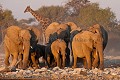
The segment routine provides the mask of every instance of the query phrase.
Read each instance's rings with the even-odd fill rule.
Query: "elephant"
[[[45,31],[45,42],[48,43],[49,41],[50,34],[52,34],[58,30],[59,23],[55,22],[54,22],[50,24]]]
[[[93,51],[94,47],[95,47],[98,52],[98,56],[100,57],[100,69],[103,69],[104,64],[102,63],[104,63],[103,54],[103,44],[102,46],[103,42],[102,37],[99,33],[95,33],[88,31],[81,31],[81,32],[77,34],[73,37],[72,46],[73,55],[74,59],[74,63],[73,68],[77,67],[76,66],[77,61],[77,57],[85,59],[83,58],[85,58],[87,63],[86,64],[84,60],[84,65],[87,65],[87,68],[90,69],[92,68],[91,57],[91,52]]]
[[[37,28],[33,27],[29,27],[26,29],[24,30],[28,31],[29,31],[30,36],[31,36],[29,41],[30,45],[29,48],[29,52],[36,47],[37,44],[39,40],[40,34],[40,32]],[[20,38],[23,38],[24,39],[23,35],[24,37],[24,34],[20,34],[21,33],[24,33],[22,31],[24,31],[23,29],[20,33],[19,32],[20,36]],[[22,55],[24,54],[19,54],[20,61],[21,59],[22,60]],[[21,63],[23,62],[21,61],[20,63],[20,67],[21,69],[22,65],[25,65]],[[33,54],[35,53],[30,53]],[[26,38],[26,40],[27,40],[27,39]],[[24,56],[23,55],[23,57],[24,57]]]
[[[67,30],[68,28],[69,27],[70,27],[70,31],[77,28],[77,25],[75,23],[71,22],[64,23],[60,24],[56,22],[54,22],[50,24],[45,31],[46,43],[50,42],[49,41],[49,39],[50,35],[54,34],[56,32],[60,29]]]
[[[104,27],[98,24],[96,24],[91,27],[89,27],[88,31],[90,31],[94,33],[94,34],[97,33],[101,35],[103,39],[103,52],[107,44],[108,40],[108,34],[106,30],[105,31]],[[93,59],[93,66],[92,64],[93,68],[98,67],[99,63],[98,65],[99,61],[99,58],[96,48],[93,50],[93,57],[92,55]]]
[[[47,43],[50,43],[51,44],[52,42],[55,41],[56,39],[63,39],[66,43],[67,44],[67,58],[69,58],[70,55],[69,51],[70,53],[68,46],[70,40],[70,31],[77,28],[76,24],[72,22],[68,22],[68,23],[62,23],[62,24],[59,24],[59,23],[54,22],[50,24],[47,28],[45,32],[46,35]],[[67,59],[68,60],[67,63],[69,63],[71,61]],[[55,23],[56,25],[54,25]],[[54,26],[53,25],[54,25]]]
[[[70,33],[70,44],[72,50],[72,41],[75,35],[81,32],[83,30],[79,27],[77,27],[77,28],[72,30]]]
[[[37,44],[36,46],[35,44],[35,47],[30,49],[29,53],[29,57],[30,63],[32,63],[35,67],[36,69],[40,67],[39,62],[39,58],[42,57],[44,61],[45,60],[46,62],[46,57],[45,50],[46,46],[44,45]]]
[[[6,70],[10,71],[14,70],[17,64],[18,60],[22,63],[23,61],[22,69],[26,69],[27,68],[27,64],[29,55],[29,51],[30,47],[32,44],[30,42],[32,35],[30,34],[30,30],[26,29],[23,29],[17,26],[11,26],[7,28],[4,40],[5,57],[5,71],[8,71]],[[9,57],[12,56],[12,61],[10,65],[9,61]],[[21,56],[22,54],[23,56],[23,57]],[[37,40],[36,41],[37,43]]]
[[[54,41],[51,45],[51,49],[52,53],[54,56],[55,61],[57,62],[57,66],[60,67],[65,67],[66,51],[66,42],[65,41],[61,39],[58,39]],[[62,57],[61,58],[61,56],[62,56]],[[63,63],[63,64],[62,65],[62,63]]]

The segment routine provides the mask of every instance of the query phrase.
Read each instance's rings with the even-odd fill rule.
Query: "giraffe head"
[[[27,6],[27,7],[24,12],[25,14],[25,12],[29,12],[31,10],[30,6]]]

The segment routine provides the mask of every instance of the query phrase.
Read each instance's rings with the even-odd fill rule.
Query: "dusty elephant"
[[[45,51],[46,46],[38,44],[36,46],[35,44],[35,48],[34,46],[31,50],[30,48],[29,55],[29,60],[31,65],[29,66],[34,65],[36,69],[40,67],[39,62],[39,58],[42,57],[44,57],[41,59],[46,61],[46,60],[45,56],[46,58]]]
[[[65,67],[66,51],[66,45],[65,41],[61,39],[58,39],[54,41],[51,45],[51,50],[55,60],[57,62],[57,66],[59,67],[63,66],[61,67]],[[62,56],[62,60],[61,57],[60,56]]]
[[[68,22],[63,24],[60,24],[56,22],[54,22],[50,24],[45,31],[46,43],[50,42],[49,41],[49,39],[50,35],[54,34],[56,32],[60,29],[67,30],[69,25],[70,29],[70,31],[76,28],[77,28],[76,24],[72,22]]]
[[[93,25],[91,28],[90,26],[88,30],[94,33],[94,34],[97,33],[102,36],[103,42],[103,50],[104,50],[107,44],[108,40],[108,34],[106,30],[105,31],[104,27],[98,24]],[[92,53],[93,57],[92,55],[93,59],[93,64],[92,65],[94,68],[99,66],[99,56],[96,48],[95,48]]]
[[[30,43],[31,35],[28,29],[21,29],[20,27],[16,26],[11,26],[7,28],[6,33],[4,40],[5,57],[5,65],[7,69],[9,66],[10,71],[11,70],[16,66],[18,59],[18,57],[21,57],[18,55],[22,54],[23,56],[23,60],[22,63],[23,61],[22,69],[26,69],[27,67],[28,58],[29,54],[30,45],[31,45]],[[12,56],[13,58],[11,64],[9,62],[9,57]],[[20,59],[18,60],[22,60],[22,58]]]
[[[94,47],[96,47],[96,48],[98,52],[99,58],[100,56],[100,67],[102,70],[104,65],[103,62],[104,64],[103,53],[103,47],[102,42],[103,44],[102,37],[100,34],[96,33],[95,34],[89,31],[83,31],[79,33],[74,36],[72,43],[72,52],[73,50],[74,63],[73,68],[77,67],[76,66],[77,61],[77,57],[82,58],[84,58],[85,56],[87,63],[84,63],[84,65],[87,65],[87,68],[90,69],[92,68],[91,57],[91,53]]]
[[[27,38],[26,36],[25,38],[25,33],[27,37],[27,35],[26,33],[27,31],[30,35],[30,37],[29,41],[26,41],[30,44],[29,49],[29,54],[31,50],[35,48],[39,40],[40,35],[40,31],[36,28],[34,27],[29,27],[29,28],[21,30],[19,34],[20,37],[22,42],[25,42],[23,41],[28,39]],[[24,55],[24,53],[20,53],[19,55],[19,59],[24,61],[23,57],[25,56],[29,56],[28,55]],[[24,67],[24,64],[21,60],[20,65],[20,69],[23,65]],[[30,53],[33,54],[35,53]],[[23,46],[24,46],[24,45],[23,44]]]
[[[50,24],[45,31],[45,39],[46,37],[45,42],[48,43],[49,41],[50,34],[52,34],[58,30],[59,23],[55,22],[54,22]]]

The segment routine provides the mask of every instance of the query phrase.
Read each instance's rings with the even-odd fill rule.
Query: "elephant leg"
[[[72,68],[76,68],[77,62],[77,56],[74,54],[73,53],[74,58],[74,62]]]
[[[87,63],[87,67],[88,69],[92,69],[91,63],[91,59],[90,55],[87,55],[86,58]]]
[[[94,59],[92,64],[93,68],[97,68],[98,66],[99,57],[98,56],[97,50],[95,50],[94,49],[93,54]]]
[[[9,61],[10,54],[8,50],[5,50],[5,63],[4,61],[6,69],[10,64]]]
[[[16,52],[14,53],[12,54],[14,54],[13,57],[12,64],[11,62],[10,68],[12,69],[16,67],[16,65],[18,58],[18,53]]]
[[[49,68],[50,66],[50,56],[46,56],[46,63]]]
[[[25,53],[23,55],[23,64],[22,69],[26,69],[27,67],[29,54]]]
[[[5,68],[6,68],[10,65],[9,61],[10,53],[6,45],[4,43],[5,55],[5,59],[4,64],[5,62]]]
[[[62,65],[64,69],[65,66],[65,55],[62,55],[62,61],[63,59]]]
[[[85,70],[87,67],[87,63],[86,58],[83,58],[83,62]]]
[[[38,69],[38,66],[36,62],[35,57],[36,56],[35,53],[32,53],[31,58],[32,62],[36,69]]]
[[[98,46],[97,44],[98,48],[97,48],[99,55],[100,63],[99,67],[102,71],[104,68],[104,57],[103,50],[103,46],[99,44]]]
[[[88,49],[84,50],[84,53],[87,55],[85,55],[87,63],[87,67],[88,69],[92,69],[91,58],[90,54],[92,53],[88,50],[90,49],[86,50]]]
[[[23,64],[22,61],[22,54],[19,54],[19,57],[18,57],[20,61],[19,65],[17,66],[21,69]]]
[[[56,58],[57,66],[60,67],[60,57],[58,53],[56,56]]]

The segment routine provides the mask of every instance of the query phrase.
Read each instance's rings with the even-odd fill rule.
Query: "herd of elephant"
[[[47,66],[47,67],[51,67],[51,65],[55,63],[57,67],[63,68],[66,66],[70,66],[70,60],[72,63],[73,61],[72,68],[76,68],[77,66],[77,58],[79,58],[83,59],[83,64],[84,68],[90,69],[95,68],[100,68],[102,71],[104,68],[104,54],[103,52],[107,44],[108,40],[108,35],[106,30],[101,25],[97,24],[96,24],[92,26],[87,29],[84,29],[84,30],[77,26],[75,23],[71,22],[64,23],[60,24],[56,22],[52,22],[47,28],[44,33],[45,33],[45,45],[38,44],[40,36],[42,36],[42,34],[37,28],[33,27],[29,27],[25,29],[21,28],[17,26],[11,26],[6,29],[6,33],[4,39],[5,59],[5,69],[2,71],[14,71],[16,67],[24,69],[26,69],[30,66],[37,68],[40,68],[39,62],[39,58],[42,57],[42,58],[45,62]],[[74,57],[72,61],[71,60],[70,56]],[[11,55],[11,62],[9,62],[9,59]]]

